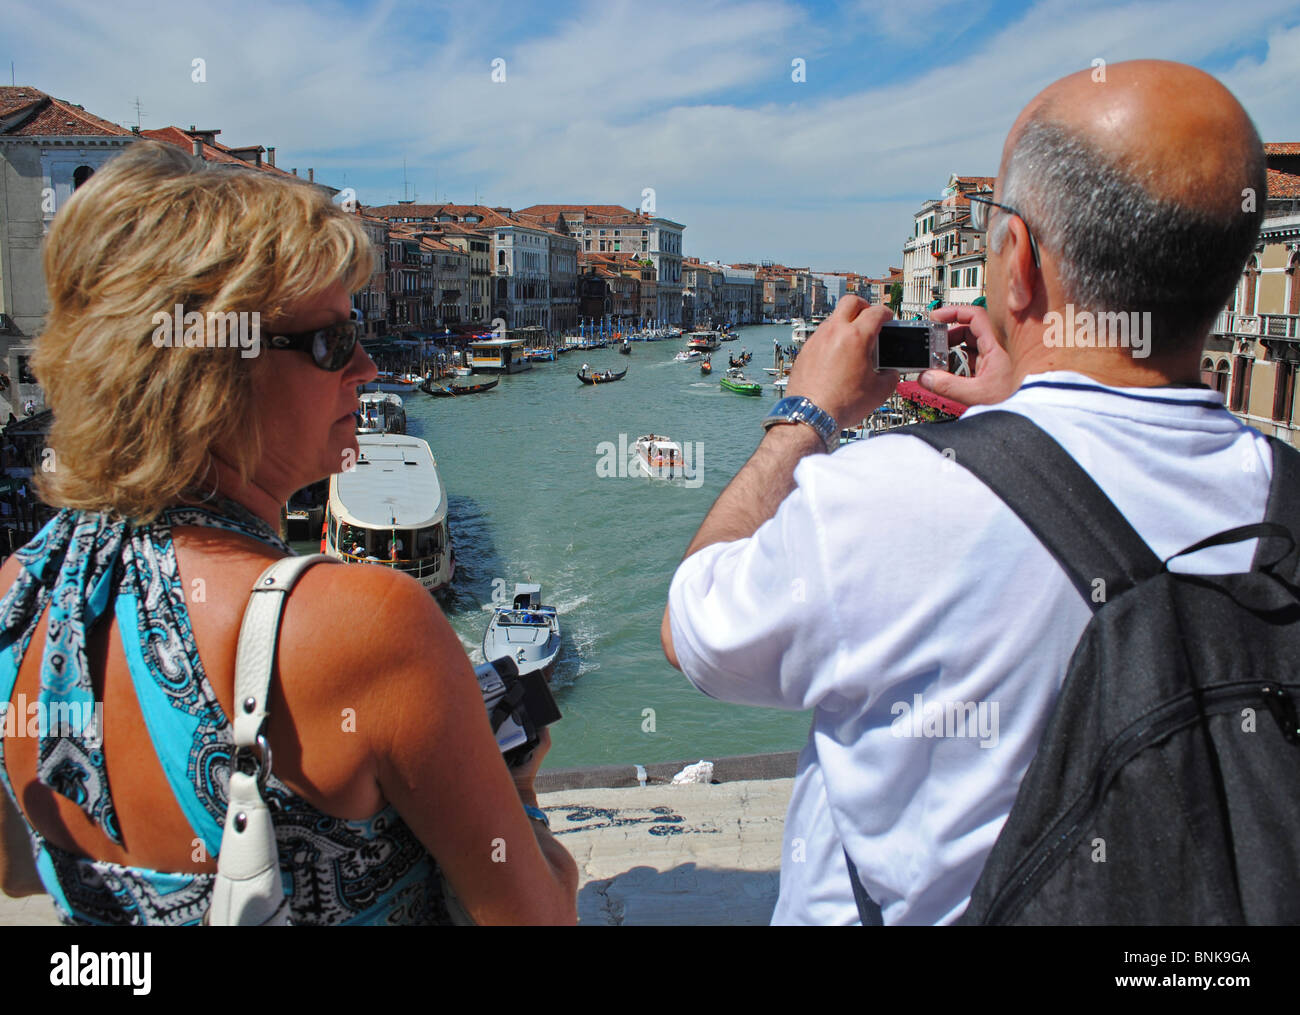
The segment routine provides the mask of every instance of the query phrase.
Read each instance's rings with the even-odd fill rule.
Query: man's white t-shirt
[[[800,761],[785,828],[776,924],[851,924],[858,920],[842,848],[847,849],[887,924],[948,924],[960,916],[1035,753],[1072,653],[1092,613],[1061,569],[1019,519],[982,482],[914,437],[880,436],[801,461],[794,474],[796,488],[751,538],[707,546],[684,561],[673,578],[669,597],[673,645],[684,673],[706,695],[733,702],[815,713]],[[1264,518],[1273,458],[1267,439],[1226,412],[1220,395],[1206,388],[1108,388],[1078,373],[1056,372],[1029,376],[1013,397],[995,407],[1024,414],[1057,440],[1102,488],[1161,560],[1215,533]],[[1254,540],[1206,550],[1170,564],[1173,570],[1215,574],[1248,570],[1256,546]]]

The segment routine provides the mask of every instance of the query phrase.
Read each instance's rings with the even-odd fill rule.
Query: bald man
[[[788,811],[776,923],[847,924],[859,922],[846,854],[886,924],[945,924],[960,918],[1036,749],[1091,608],[1052,556],[994,493],[957,462],[910,434],[875,438],[827,455],[839,426],[866,417],[892,394],[899,377],[869,368],[879,328],[891,315],[849,295],[800,351],[783,401],[753,455],[710,509],[673,580],[660,634],[666,656],[704,693],[739,704],[814,712]],[[951,325],[950,339],[978,346],[978,371],[969,379],[929,371],[921,382],[968,405],[971,419],[992,406],[1026,417],[1049,435],[1092,477],[1161,560],[1223,529],[1260,521],[1268,495],[1273,452],[1265,439],[1226,412],[1221,396],[1198,383],[1198,359],[1213,319],[1229,297],[1258,235],[1265,195],[1263,147],[1245,111],[1215,79],[1189,66],[1144,61],[1109,65],[1104,83],[1081,71],[1050,86],[1032,101],[1010,129],[992,199],[972,208],[988,229],[987,308],[941,307],[932,316]],[[1217,574],[1250,570],[1253,541],[1216,547],[1186,559],[1178,569]]]

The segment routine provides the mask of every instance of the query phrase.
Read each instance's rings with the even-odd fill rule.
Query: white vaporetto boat
[[[358,435],[360,453],[353,469],[331,476],[321,551],[345,562],[378,564],[406,572],[432,592],[447,586],[454,576],[455,561],[447,520],[447,495],[428,443],[409,435]]]
[[[540,604],[540,585],[516,583],[513,604],[495,607],[483,640],[483,656],[488,661],[509,657],[514,661],[521,676],[538,670],[549,679],[560,650],[560,631],[555,607]]]
[[[635,444],[636,461],[644,474],[650,478],[667,479],[683,477],[685,465],[682,446],[665,436],[650,434],[638,438]]]
[[[802,319],[796,319],[793,323],[791,335],[792,342],[796,347],[800,347],[816,330],[816,325],[811,323],[806,322]]]

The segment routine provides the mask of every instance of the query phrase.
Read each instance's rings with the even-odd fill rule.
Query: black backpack
[[[1018,515],[1058,562],[1095,613],[1074,651],[1055,708],[960,924],[1300,924],[1300,592],[1300,524],[1300,453],[1274,438],[1272,482],[1265,520],[1210,537],[1174,556],[1253,538],[1260,539],[1250,573],[1208,576],[1169,572],[1091,479],[1052,438],[1020,414],[993,410],[957,422],[904,428],[972,472]],[[867,896],[848,861],[863,925],[880,923],[879,910]]]

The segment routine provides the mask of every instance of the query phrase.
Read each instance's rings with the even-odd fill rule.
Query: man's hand
[[[920,375],[919,383],[930,391],[968,406],[979,404],[996,404],[1011,396],[1018,386],[1012,371],[1010,358],[997,339],[989,316],[983,308],[971,306],[944,306],[931,311],[930,320],[949,323],[949,347],[965,344],[968,356],[977,360],[974,377],[962,377],[940,370],[927,370]]]
[[[881,325],[893,316],[886,308],[872,307],[856,295],[846,295],[838,301],[835,310],[807,341],[795,360],[786,391],[788,397],[804,396],[833,417],[841,427],[857,423],[883,404],[895,390],[900,375],[893,371],[876,372],[873,366],[875,346]]]

